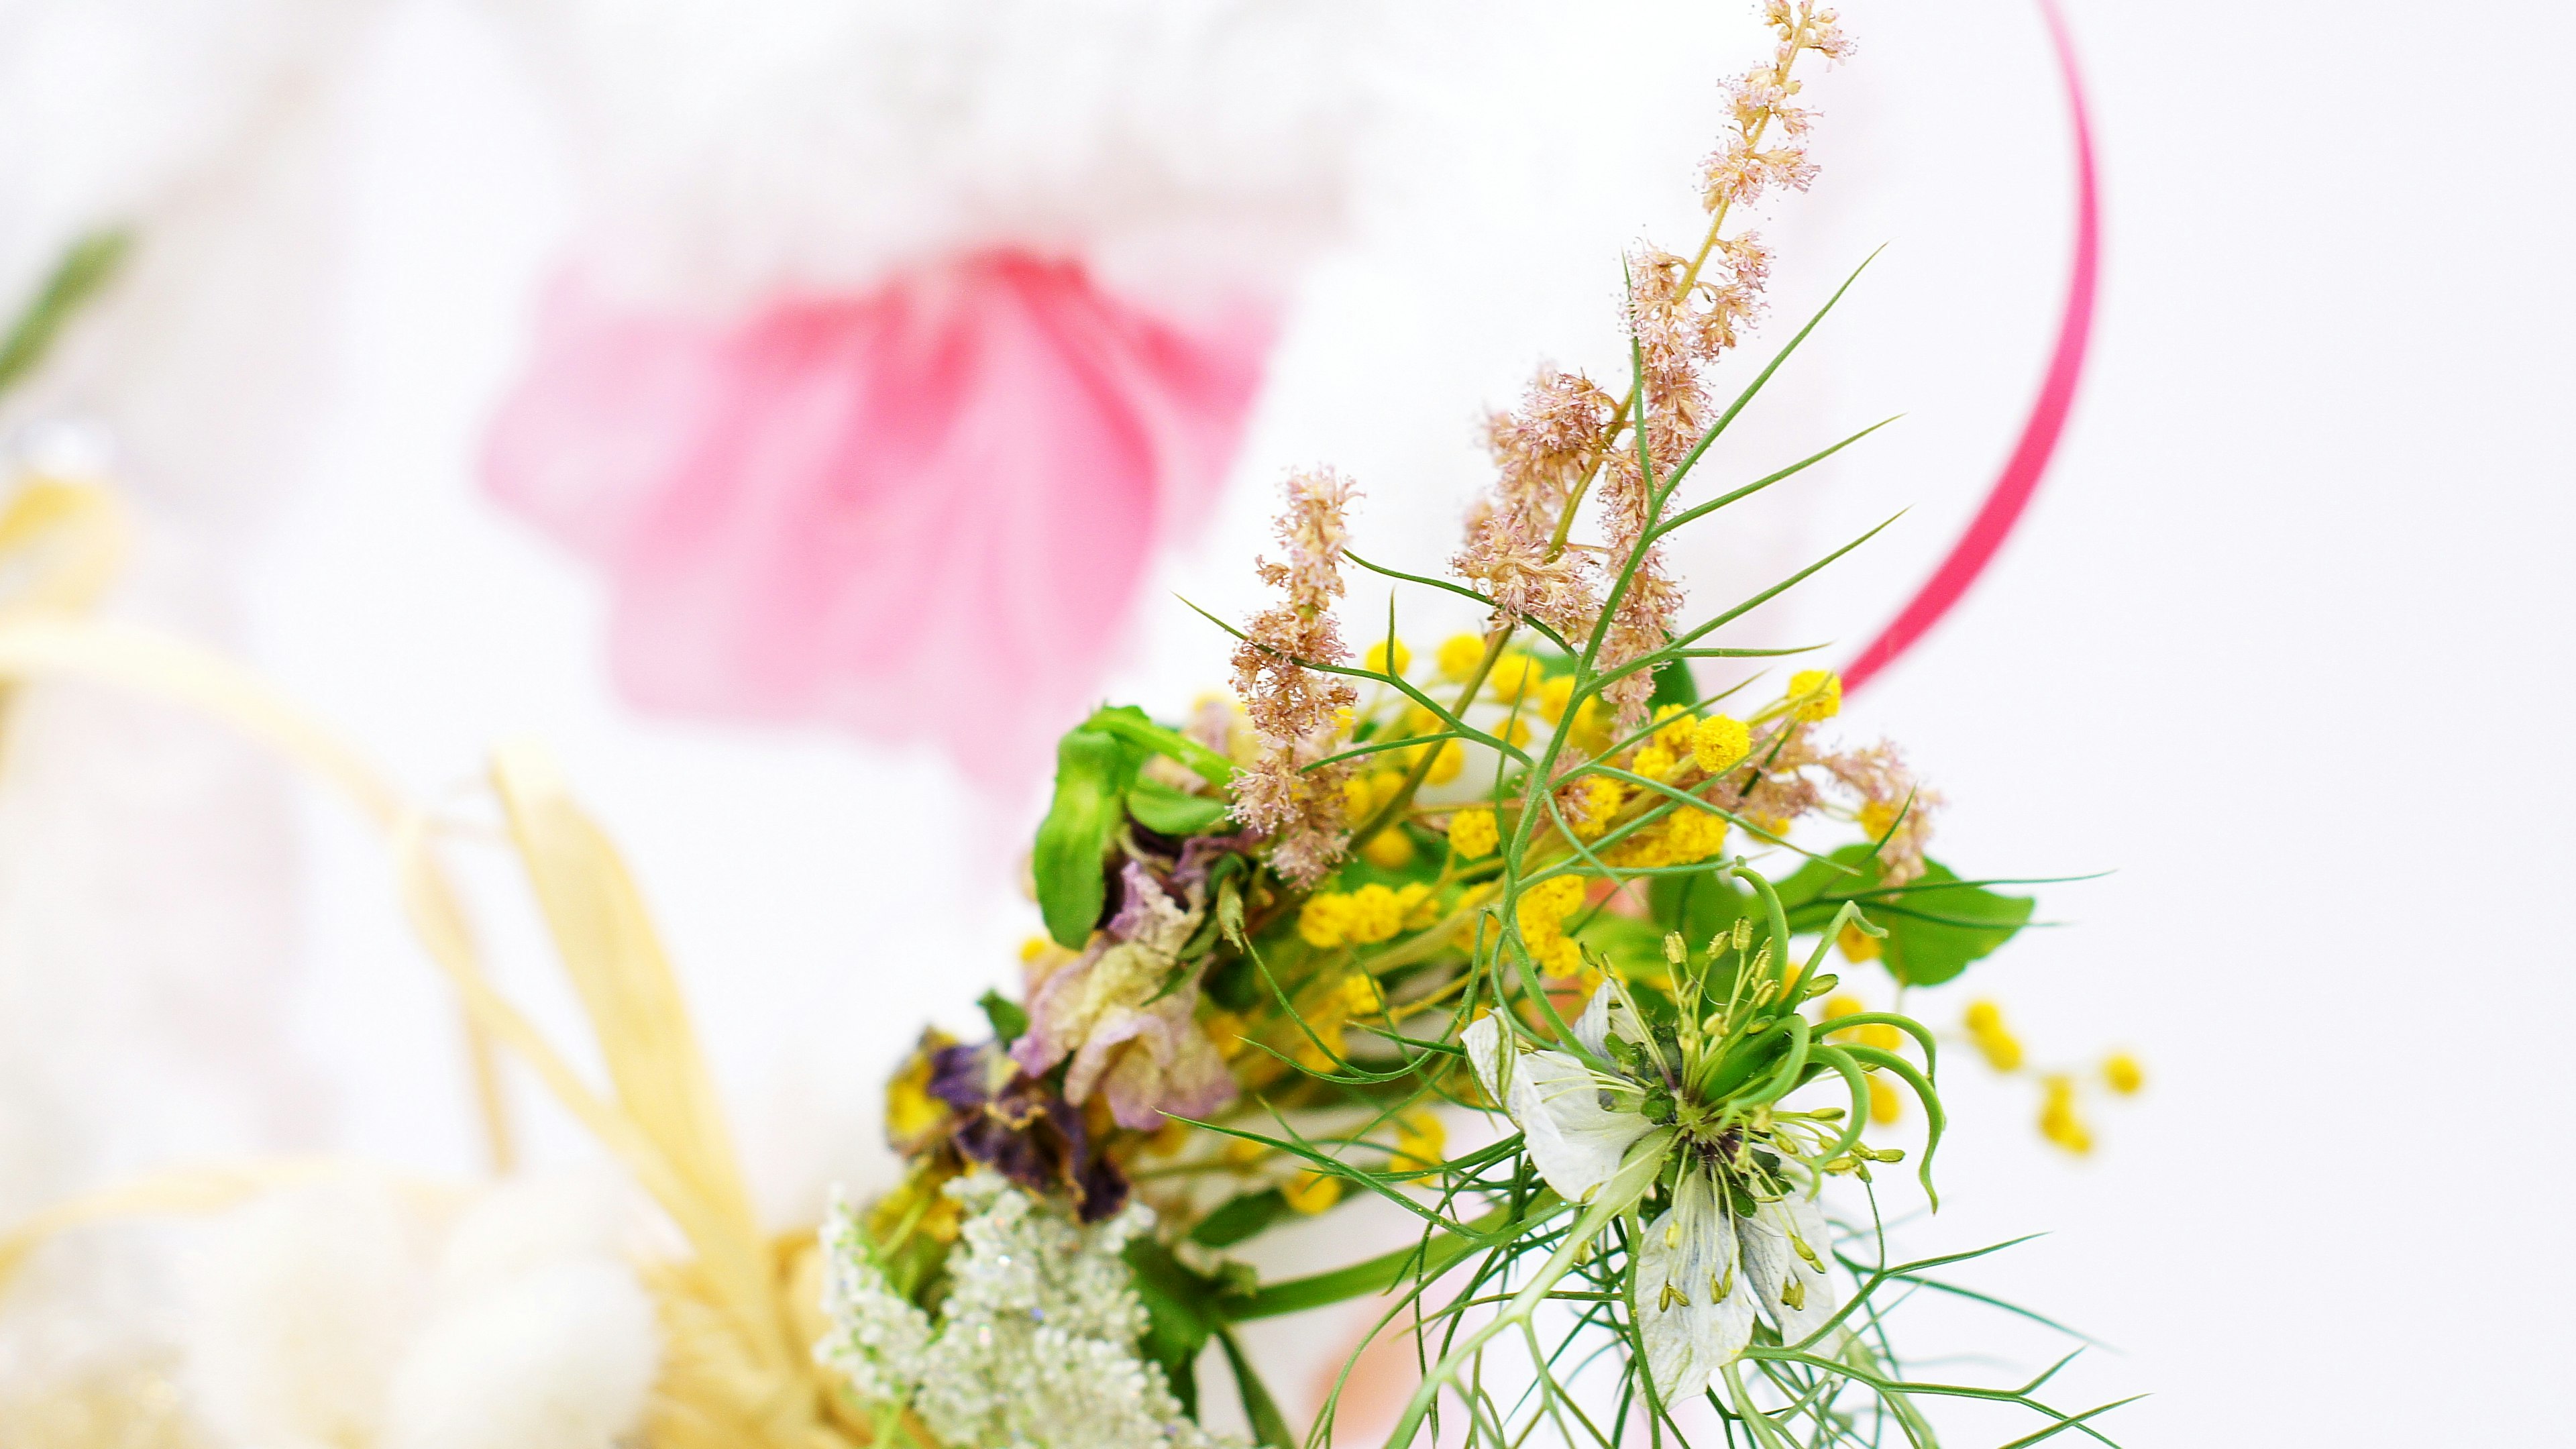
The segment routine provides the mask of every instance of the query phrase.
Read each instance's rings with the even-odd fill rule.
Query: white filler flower
[[[1135,1347],[1147,1320],[1120,1249],[1152,1223],[1151,1211],[1136,1203],[1096,1227],[1084,1228],[990,1172],[976,1172],[944,1188],[966,1210],[959,1243],[949,1262],[952,1284],[936,1319],[893,1291],[872,1256],[856,1212],[837,1201],[822,1232],[827,1264],[825,1307],[832,1328],[816,1346],[817,1358],[845,1374],[855,1394],[876,1405],[910,1406],[941,1443],[1009,1449],[1224,1449],[1239,1442],[1207,1433],[1185,1415],[1158,1367],[1139,1358]]]

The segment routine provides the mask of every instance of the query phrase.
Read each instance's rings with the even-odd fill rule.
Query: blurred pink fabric
[[[1234,455],[1274,335],[1275,313],[1255,306],[1197,327],[1162,319],[1096,286],[1080,265],[997,251],[901,276],[870,297],[783,299],[741,322],[715,323],[606,304],[576,273],[558,282],[542,310],[534,361],[495,421],[484,474],[491,495],[607,570],[613,592],[612,667],[621,691],[643,708],[726,719],[829,722],[881,741],[934,741],[976,778],[1007,789],[1038,777],[1054,738],[1091,702],[1158,545],[1201,521]]]

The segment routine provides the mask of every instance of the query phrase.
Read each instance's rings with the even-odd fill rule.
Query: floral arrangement
[[[1842,295],[1840,290],[1722,406],[1712,376],[1760,310],[1771,254],[1733,220],[1749,202],[1812,181],[1797,66],[1850,52],[1831,10],[1768,0],[1775,52],[1732,86],[1732,124],[1699,178],[1709,226],[1690,254],[1645,247],[1627,258],[1625,386],[1548,370],[1489,432],[1497,474],[1443,580],[1384,569],[1348,547],[1356,485],[1330,470],[1291,477],[1261,577],[1278,598],[1233,635],[1233,691],[1176,722],[1104,707],[1064,736],[1030,868],[1048,935],[1029,944],[1021,998],[986,995],[987,1040],[929,1032],[888,1089],[887,1133],[910,1162],[901,1186],[825,1227],[831,1329],[818,1350],[887,1432],[928,1444],[1199,1444],[1197,1360],[1218,1342],[1258,1440],[1299,1443],[1235,1337],[1239,1323],[1363,1297],[1383,1306],[1378,1332],[1411,1334],[1422,1375],[1388,1443],[1703,1437],[1676,1417],[1704,1403],[1731,1444],[1933,1442],[1924,1402],[1952,1394],[2022,1405],[2045,1420],[2033,1439],[2088,1424],[2019,1389],[1921,1382],[1906,1375],[1889,1299],[1942,1263],[1888,1261],[1872,1174],[1908,1157],[1870,1132],[1919,1109],[1928,1127],[1916,1174],[1928,1198],[1943,1121],[1936,1032],[1901,1010],[1868,1010],[1829,965],[1875,966],[1897,991],[1953,980],[2028,924],[2032,901],[1962,877],[1928,854],[1939,801],[1893,747],[1836,740],[1841,679],[1799,668],[1774,695],[1702,694],[1694,664],[1800,653],[1720,645],[1718,631],[1866,540],[1696,620],[1666,559],[1670,538],[1858,441],[1869,429],[1728,491],[1706,486],[1711,448]],[[1226,1253],[1274,1225],[1365,1197],[1392,1202],[1423,1225],[1416,1244],[1313,1277],[1268,1283]],[[1338,613],[1352,569],[1474,601],[1488,625],[1418,655],[1389,618],[1357,653]],[[2069,1074],[2049,1075],[2042,1129],[2071,1150],[2088,1146]],[[1990,1001],[1969,1012],[1970,1038],[1998,1069],[2018,1069],[2022,1049]],[[1492,1140],[1453,1153],[1448,1123],[1500,1114]],[[2133,1091],[2135,1062],[2113,1059],[2109,1083]],[[1331,1402],[1302,1442],[1332,1442]]]
[[[67,1373],[0,1372],[0,1436],[67,1445],[320,1442],[447,1449],[628,1444],[675,1448],[1228,1445],[1201,1360],[1222,1355],[1251,1440],[1285,1449],[1378,1429],[1343,1417],[1351,1366],[1302,1430],[1261,1378],[1242,1325],[1353,1302],[1414,1360],[1410,1398],[1387,1411],[1387,1441],[1933,1445],[1941,1398],[2015,1406],[2038,1420],[2016,1445],[2098,1428],[2028,1384],[1993,1386],[1920,1377],[1898,1309],[1926,1287],[2019,1312],[1930,1275],[1995,1248],[1898,1261],[1881,1210],[1882,1170],[1905,1164],[1933,1207],[1946,1036],[1904,1009],[1908,990],[1954,982],[2030,924],[2034,901],[1953,871],[1930,852],[1941,801],[1891,745],[1841,739],[1842,677],[1804,665],[1703,692],[1709,663],[1802,655],[1719,643],[1724,628],[1866,541],[1698,615],[1666,556],[1673,536],[1857,443],[1871,428],[1729,489],[1709,485],[1713,449],[1851,285],[1847,282],[1729,397],[1715,377],[1762,309],[1771,254],[1738,220],[1750,203],[1813,181],[1798,69],[1850,53],[1833,13],[1807,0],[1766,0],[1776,49],[1731,87],[1731,125],[1699,177],[1708,228],[1688,255],[1646,246],[1626,258],[1624,382],[1546,370],[1489,432],[1496,473],[1442,579],[1382,568],[1348,546],[1357,485],[1330,470],[1292,476],[1260,577],[1277,599],[1231,634],[1232,689],[1176,720],[1102,707],[1065,734],[1028,870],[1046,933],[1028,943],[1020,994],[986,993],[981,1040],[928,1031],[888,1084],[884,1127],[905,1168],[892,1190],[780,1238],[759,1222],[669,964],[626,867],[539,751],[496,752],[488,796],[505,827],[407,803],[355,751],[224,661],[138,627],[88,618],[123,537],[113,494],[81,479],[34,479],[0,509],[0,558],[28,582],[0,611],[0,689],[67,675],[152,693],[226,721],[339,787],[386,834],[406,915],[467,1012],[472,1076],[503,1182],[459,1190],[305,1161],[174,1169],[54,1206],[0,1233],[0,1290],[55,1240],[105,1220],[233,1214],[186,1343],[104,1351]],[[517,854],[603,1069],[595,1082],[492,985],[443,854],[499,837]],[[2041,1133],[2071,1153],[2091,1150],[2082,1093],[2139,1089],[2134,1058],[2039,1072],[1993,1001],[1966,1010],[1963,1040],[1995,1070],[2039,1083]],[[624,1171],[610,1187],[519,1175],[496,1062],[509,1052]],[[1237,1255],[1268,1231],[1374,1201],[1420,1225],[1411,1243],[1318,1273],[1270,1278]],[[1484,626],[1427,647],[1339,616],[1354,570],[1472,602]],[[119,240],[79,247],[0,348],[4,389],[113,269]]]

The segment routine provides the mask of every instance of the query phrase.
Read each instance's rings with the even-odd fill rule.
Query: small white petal
[[[1609,1013],[1614,1000],[1613,987],[1605,980],[1594,992],[1582,1014],[1573,1025],[1574,1037],[1595,1056],[1605,1056],[1609,1025]]]
[[[1509,1055],[1516,1049],[1506,1040],[1504,1024],[1498,1016],[1490,1014],[1471,1023],[1462,1035],[1461,1043],[1489,1100],[1500,1104],[1506,1099],[1503,1087]]]
[[[1820,1265],[1830,1262],[1831,1233],[1821,1210],[1812,1198],[1795,1194],[1779,1202],[1760,1204],[1753,1216],[1736,1221],[1745,1272],[1765,1313],[1778,1328],[1785,1343],[1796,1346],[1834,1316],[1840,1302],[1834,1278]],[[1831,1354],[1838,1347],[1839,1331],[1833,1339],[1809,1346],[1812,1352]],[[1797,1249],[1802,1242],[1817,1261],[1811,1265]]]
[[[1550,1048],[1523,1054],[1515,1064],[1506,1102],[1511,1119],[1521,1128],[1529,1154],[1547,1183],[1568,1201],[1583,1202],[1618,1170],[1628,1147],[1654,1128],[1637,1108],[1642,1102],[1633,1091],[1613,1100],[1625,1102],[1625,1109],[1602,1106],[1602,1082],[1571,1055]]]
[[[1749,1286],[1739,1275],[1736,1237],[1706,1173],[1692,1171],[1677,1188],[1673,1207],[1646,1228],[1640,1251],[1636,1308],[1656,1394],[1668,1408],[1703,1393],[1713,1372],[1739,1355],[1750,1338],[1755,1312]]]
[[[1575,1038],[1594,1055],[1606,1057],[1608,1040],[1614,1035],[1631,1042],[1643,1042],[1644,1034],[1633,1011],[1611,982],[1605,981],[1594,993],[1582,1014],[1572,1025]]]

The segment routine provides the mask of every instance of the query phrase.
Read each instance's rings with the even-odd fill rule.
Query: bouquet
[[[1730,646],[1723,630],[1865,541],[1711,610],[1693,610],[1666,556],[1669,540],[1868,436],[1722,486],[1726,432],[1843,296],[1849,281],[1731,392],[1718,373],[1762,308],[1771,253],[1736,221],[1757,198],[1811,183],[1799,69],[1850,53],[1833,14],[1808,0],[1767,0],[1772,56],[1731,86],[1731,124],[1699,177],[1709,224],[1687,254],[1643,246],[1626,258],[1624,378],[1545,370],[1489,431],[1496,473],[1442,579],[1383,568],[1348,546],[1357,486],[1329,469],[1292,476],[1260,576],[1277,599],[1231,634],[1232,688],[1177,720],[1103,707],[1065,733],[1028,869],[1042,921],[1017,997],[986,993],[980,1040],[927,1031],[886,1088],[885,1131],[905,1163],[894,1187],[780,1239],[758,1222],[677,987],[632,877],[542,753],[498,752],[490,788],[606,1070],[597,1084],[492,985],[442,853],[491,825],[410,805],[352,749],[222,661],[138,628],[82,618],[119,532],[111,496],[65,480],[24,489],[0,518],[0,550],[37,584],[0,617],[0,687],[65,674],[140,688],[224,719],[339,786],[387,835],[404,910],[463,1004],[497,1166],[513,1159],[496,1062],[506,1050],[613,1156],[658,1211],[648,1248],[531,1184],[314,1197],[260,1229],[277,1274],[236,1262],[228,1291],[266,1316],[255,1334],[207,1322],[177,1391],[158,1357],[133,1355],[24,1401],[0,1384],[0,1427],[71,1444],[190,1443],[200,1416],[233,1441],[459,1446],[1197,1446],[1233,1443],[1200,1368],[1221,1356],[1250,1439],[1281,1449],[1345,1438],[1341,1387],[1301,1426],[1264,1383],[1242,1325],[1358,1301],[1417,1369],[1386,1443],[1934,1444],[1939,1399],[1982,1399],[2036,1416],[2020,1444],[2098,1428],[2041,1391],[1919,1377],[1898,1306],[1983,1249],[1903,1262],[1891,1252],[1878,1190],[1903,1167],[1934,1207],[1944,1037],[1901,1008],[1906,990],[1953,981],[2029,925],[2033,904],[1930,854],[1939,801],[1892,746],[1839,738],[1842,679],[1786,650]],[[56,1206],[0,1236],[0,1288],[49,1240],[105,1219],[219,1212],[346,1174],[328,1163],[181,1168]],[[1264,1233],[1373,1199],[1419,1226],[1407,1244],[1305,1276],[1267,1278],[1236,1255]],[[1339,617],[1354,572],[1471,602],[1482,627],[1415,650],[1398,624]],[[349,1240],[405,1240],[434,1219],[448,1267],[435,1295],[333,1266]],[[0,353],[2,387],[114,262],[110,240],[78,253]],[[2089,1148],[2073,1074],[2046,1075],[2041,1130],[2070,1151]],[[1967,1039],[1998,1070],[2020,1070],[2023,1049],[1990,1002],[1969,1009]],[[376,1298],[437,1301],[396,1328]],[[1707,689],[1702,674],[1791,665]],[[2133,1091],[2136,1064],[2112,1058],[2105,1079]],[[1888,1140],[1920,1117],[1919,1153]]]
[[[1235,1335],[1242,1322],[1368,1298],[1380,1333],[1409,1336],[1422,1378],[1386,1441],[1516,1445],[1535,1432],[1573,1442],[1740,1437],[1756,1445],[1934,1441],[1924,1401],[1956,1394],[2022,1405],[2044,1420],[2034,1439],[2087,1424],[2020,1389],[1919,1382],[1906,1374],[1889,1300],[1960,1255],[1893,1263],[1875,1219],[1874,1174],[1907,1158],[1870,1131],[1917,1109],[1929,1125],[1915,1172],[1928,1198],[1943,1122],[1936,1033],[1903,1012],[1864,1010],[1831,958],[1914,987],[1951,981],[2026,925],[2033,903],[1961,877],[1927,853],[1938,803],[1893,748],[1834,739],[1842,682],[1823,668],[1703,694],[1697,664],[1801,653],[1726,646],[1721,630],[1867,539],[1697,618],[1665,559],[1668,540],[1859,441],[1870,429],[1732,488],[1712,484],[1712,449],[1843,294],[1834,296],[1721,405],[1713,375],[1760,308],[1770,253],[1729,220],[1762,194],[1810,183],[1796,67],[1849,52],[1830,10],[1770,0],[1773,57],[1732,86],[1732,125],[1700,177],[1709,226],[1688,254],[1645,248],[1627,258],[1628,375],[1612,384],[1548,370],[1489,432],[1497,472],[1444,579],[1385,569],[1348,547],[1356,485],[1329,470],[1291,477],[1261,577],[1278,598],[1233,635],[1232,690],[1178,721],[1104,707],[1066,734],[1029,868],[1048,934],[1029,943],[1021,997],[985,996],[985,1040],[929,1032],[888,1089],[886,1130],[910,1166],[892,1193],[836,1208],[825,1231],[830,1327],[818,1350],[885,1435],[926,1445],[1203,1443],[1197,1363],[1219,1344],[1254,1438],[1276,1446],[1333,1442],[1336,1403],[1303,1431],[1286,1421]],[[1420,1222],[1417,1242],[1313,1277],[1267,1282],[1226,1253],[1281,1222],[1381,1198]],[[1397,627],[1337,617],[1353,570],[1472,600],[1487,626],[1417,652]],[[2020,1050],[1989,1004],[1971,1032],[1998,1066]],[[1452,1152],[1450,1123],[1500,1117],[1482,1145]],[[2081,1131],[2056,1085],[2048,1119]]]

